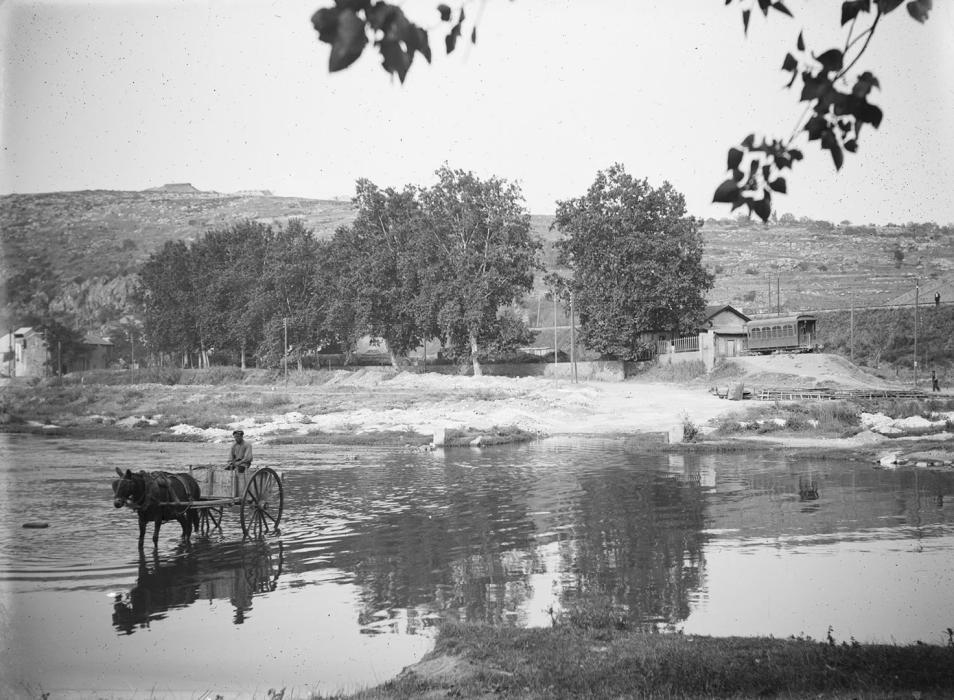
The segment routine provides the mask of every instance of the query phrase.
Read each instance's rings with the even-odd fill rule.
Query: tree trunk
[[[478,357],[478,350],[479,350],[475,333],[471,332],[470,335],[470,339],[473,368],[473,373],[475,377],[482,376],[482,372]]]
[[[246,360],[245,343],[243,342],[241,346],[241,368],[243,371],[246,370]]]
[[[396,370],[400,370],[401,368],[400,358],[386,341],[385,342],[392,367]]]

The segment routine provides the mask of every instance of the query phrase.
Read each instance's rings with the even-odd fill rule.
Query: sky
[[[727,5],[720,0],[477,0],[466,3],[468,17],[477,18],[478,41],[446,56],[435,0],[409,0],[401,4],[408,16],[431,31],[432,64],[416,60],[403,85],[380,67],[380,56],[369,48],[348,71],[328,73],[329,46],[319,42],[309,20],[313,12],[333,0],[181,1],[100,0],[96,2],[0,0],[2,105],[0,139],[0,194],[98,189],[140,190],[175,181],[218,192],[267,189],[278,195],[349,199],[357,179],[366,177],[380,186],[431,185],[442,164],[519,183],[530,212],[552,215],[557,201],[583,196],[599,171],[619,162],[632,175],[657,186],[667,181],[685,195],[689,213],[703,217],[729,217],[729,207],[710,203],[715,188],[725,177],[726,151],[749,133],[788,138],[805,110],[779,67],[801,31],[818,52],[844,43],[838,0],[787,0],[796,18],[755,12],[746,38],[739,13],[744,0]],[[817,144],[799,143],[807,157],[787,177],[789,194],[776,199],[777,213],[855,223],[954,222],[954,7],[938,1],[927,24],[916,24],[902,8],[886,17],[857,69],[872,70],[882,85],[869,99],[885,111],[880,130],[866,129],[840,174]]]

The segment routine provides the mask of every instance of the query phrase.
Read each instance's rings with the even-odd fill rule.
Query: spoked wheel
[[[221,524],[223,509],[221,508],[206,507],[199,509],[199,533],[202,535],[210,535],[213,529],[221,531]]]
[[[271,534],[279,534],[279,526],[283,508],[283,489],[280,477],[273,469],[267,467],[258,470],[249,480],[241,506],[241,524],[245,538],[259,538]]]

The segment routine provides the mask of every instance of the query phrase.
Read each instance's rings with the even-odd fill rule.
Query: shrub
[[[682,420],[683,442],[694,442],[700,436],[700,432],[697,426],[693,423],[688,414],[684,414]]]

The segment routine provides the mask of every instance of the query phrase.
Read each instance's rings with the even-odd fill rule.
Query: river
[[[428,652],[442,618],[521,626],[548,626],[558,612],[597,591],[613,602],[612,614],[629,628],[712,635],[792,635],[843,641],[946,644],[954,618],[954,473],[917,469],[882,470],[862,462],[805,460],[772,453],[645,455],[623,438],[551,439],[523,445],[427,452],[315,446],[256,446],[256,465],[273,467],[284,475],[284,513],[279,537],[243,543],[238,513],[225,513],[222,530],[183,546],[176,522],[164,524],[157,549],[147,535],[145,552],[139,555],[135,515],[112,507],[114,468],[183,470],[193,465],[223,462],[227,446],[206,444],[138,443],[7,435],[0,449],[0,584],[3,604],[2,691],[16,697],[203,697],[217,694],[266,697],[269,689],[294,688],[296,696],[356,689],[384,681]],[[45,529],[23,528],[28,521],[49,523]]]

